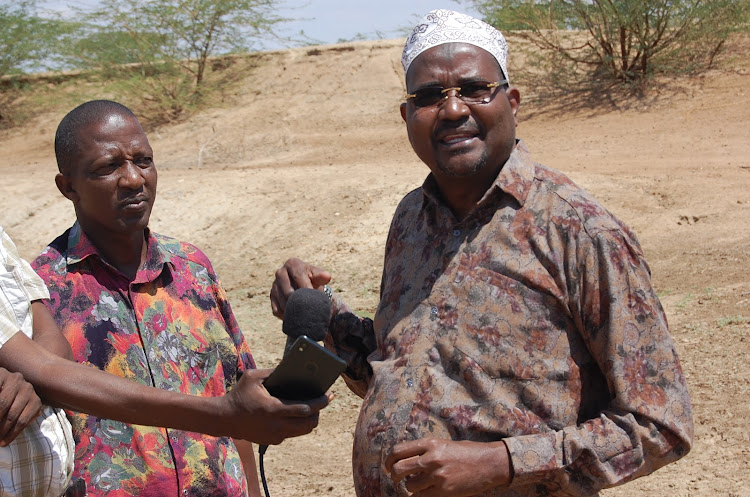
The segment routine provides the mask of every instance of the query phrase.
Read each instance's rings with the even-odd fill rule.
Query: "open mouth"
[[[440,141],[442,144],[450,146],[461,144],[467,144],[474,139],[475,139],[475,135],[471,134],[460,134],[456,135],[450,135],[443,138]]]
[[[467,146],[478,137],[479,133],[476,129],[449,129],[441,132],[437,134],[438,143],[443,146],[450,148]]]

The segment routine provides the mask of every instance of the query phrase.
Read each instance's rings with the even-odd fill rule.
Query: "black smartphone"
[[[324,395],[338,377],[346,368],[346,362],[303,334],[302,336],[298,337],[289,351],[284,357],[281,362],[264,381],[264,385],[271,395],[275,397],[290,400],[307,400]]]

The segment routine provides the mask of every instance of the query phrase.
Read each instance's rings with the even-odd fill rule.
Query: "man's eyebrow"
[[[491,82],[500,80],[501,78],[494,76],[490,78],[485,77],[478,74],[473,74],[475,75],[470,75],[461,77],[457,79],[456,84],[461,85],[461,84],[479,82]],[[438,87],[445,88],[443,82],[436,81],[428,81],[415,86],[415,89],[418,89],[432,87]]]

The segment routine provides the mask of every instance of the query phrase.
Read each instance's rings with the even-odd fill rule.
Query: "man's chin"
[[[487,162],[485,156],[476,157],[472,157],[467,154],[456,154],[448,160],[438,162],[438,168],[444,175],[459,178],[469,178],[476,175],[485,167]]]
[[[120,232],[121,231],[125,233],[129,232],[131,233],[144,230],[148,227],[150,218],[150,212],[149,215],[138,217],[140,218],[126,218],[120,219],[119,224],[121,228]]]

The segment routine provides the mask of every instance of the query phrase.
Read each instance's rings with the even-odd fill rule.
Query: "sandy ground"
[[[272,367],[279,361],[284,342],[279,321],[271,316],[267,295],[276,269],[293,254],[332,271],[334,288],[356,308],[370,314],[376,307],[383,246],[390,218],[400,197],[421,184],[427,170],[411,152],[397,108],[403,95],[399,41],[381,41],[298,49],[259,55],[244,63],[245,79],[216,107],[177,125],[149,132],[159,169],[159,194],[151,224],[156,231],[193,242],[209,255],[229,292],[233,306],[260,367]],[[747,358],[750,348],[750,65],[745,58],[749,44],[742,45],[725,67],[689,81],[680,92],[658,95],[624,111],[611,108],[550,114],[536,103],[521,104],[519,134],[540,162],[569,174],[635,230],[646,252],[690,385],[695,412],[696,441],[688,457],[649,476],[602,494],[606,496],[750,496],[750,377]],[[0,133],[0,184],[4,206],[0,220],[26,257],[31,258],[74,221],[71,205],[55,190],[52,143],[55,126],[70,107],[43,114],[26,127]],[[339,380],[333,389],[337,397],[313,434],[269,449],[265,463],[271,496],[353,496],[350,465],[351,440],[359,402]],[[92,87],[84,99],[103,97]]]

